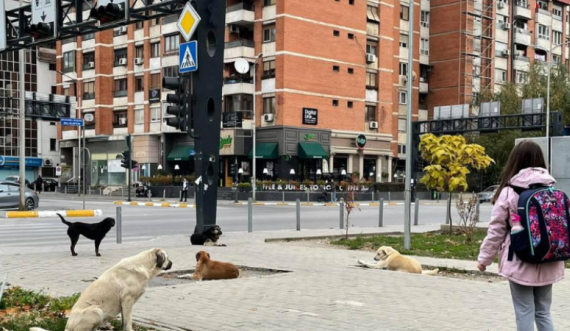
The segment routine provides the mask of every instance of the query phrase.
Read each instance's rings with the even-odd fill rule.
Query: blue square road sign
[[[179,73],[185,73],[194,72],[198,70],[198,62],[197,53],[198,41],[190,41],[192,42],[184,43],[180,44],[179,51]]]

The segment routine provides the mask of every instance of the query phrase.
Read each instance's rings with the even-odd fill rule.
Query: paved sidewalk
[[[102,258],[93,257],[92,242],[78,247],[79,257],[70,257],[68,247],[34,248],[9,248],[0,250],[0,273],[9,272],[9,283],[33,289],[43,289],[55,295],[65,295],[84,290],[89,284],[85,281],[96,277],[123,257],[132,255],[151,247],[162,247],[167,250],[173,261],[175,270],[190,269],[195,266],[194,254],[199,250],[206,249],[214,259],[252,267],[272,268],[291,271],[287,274],[234,280],[193,283],[163,287],[150,287],[134,308],[136,321],[159,324],[165,329],[202,331],[209,330],[375,330],[515,330],[513,311],[507,282],[494,283],[399,273],[355,267],[357,259],[372,259],[373,254],[367,252],[315,247],[298,246],[276,242],[265,243],[266,239],[292,237],[340,235],[342,230],[324,230],[282,231],[247,233],[229,233],[221,238],[229,247],[202,247],[190,246],[187,236],[158,237],[151,241],[117,245],[109,241],[102,243]],[[565,304],[570,298],[569,280],[555,286],[553,312],[557,330],[569,329],[570,325]],[[424,264],[470,269],[475,267],[474,262],[418,258]],[[372,233],[401,231],[401,225],[382,228],[352,228],[350,233]],[[438,225],[413,227],[414,232],[434,231]],[[491,266],[490,271],[496,271],[496,266]]]

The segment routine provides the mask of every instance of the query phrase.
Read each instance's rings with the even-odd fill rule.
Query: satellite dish
[[[250,69],[250,64],[245,59],[241,58],[239,58],[234,62],[234,66],[237,72],[241,74],[243,74],[247,73]]]

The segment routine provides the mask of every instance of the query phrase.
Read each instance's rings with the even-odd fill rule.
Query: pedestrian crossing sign
[[[198,67],[197,48],[198,46],[197,41],[191,41],[191,42],[180,44],[179,51],[179,73],[186,73],[193,72],[197,71]]]

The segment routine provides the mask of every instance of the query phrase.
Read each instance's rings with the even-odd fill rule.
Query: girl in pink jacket
[[[497,255],[499,259],[499,275],[509,280],[518,331],[533,331],[535,322],[539,331],[554,331],[550,310],[552,298],[552,284],[561,280],[564,276],[564,262],[560,261],[541,264],[532,264],[523,262],[514,255],[512,261],[508,261],[508,250],[510,243],[510,234],[506,227],[510,219],[509,214],[517,214],[518,195],[509,185],[526,188],[534,184],[550,186],[556,182],[546,169],[546,164],[541,149],[536,143],[529,141],[524,141],[514,148],[504,169],[501,182],[492,201],[494,205],[486,237],[481,245],[477,268],[484,272],[487,266],[491,265]]]

